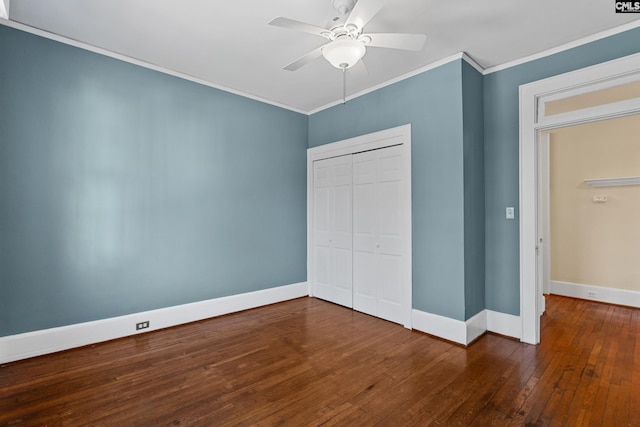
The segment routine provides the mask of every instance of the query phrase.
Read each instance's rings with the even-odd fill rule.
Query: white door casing
[[[314,259],[314,250],[316,246],[314,228],[316,223],[315,202],[316,204],[314,163],[320,160],[335,158],[349,154],[362,153],[387,147],[397,146],[401,155],[395,161],[399,161],[400,168],[398,173],[401,177],[401,190],[398,197],[399,217],[395,226],[401,231],[402,239],[400,252],[402,256],[400,261],[394,265],[401,269],[401,274],[396,272],[396,277],[401,277],[392,295],[388,290],[382,298],[396,305],[395,311],[401,314],[396,314],[393,321],[403,324],[406,328],[411,328],[412,297],[411,218],[411,125],[404,125],[389,129],[312,148],[308,150],[307,162],[308,180],[308,202],[307,260],[309,291],[309,295],[318,297],[318,287],[315,282],[316,264],[321,261]]]
[[[536,187],[538,179],[537,139],[541,131],[573,125],[626,116],[640,113],[640,98],[621,101],[549,116],[545,115],[545,103],[618,85],[640,80],[640,53],[520,86],[520,136],[519,140],[520,248],[520,314],[522,325],[521,341],[537,345],[540,341],[540,293],[536,258],[536,247],[538,243],[538,204]]]
[[[539,314],[542,315],[545,310],[545,294],[550,294],[550,189],[549,185],[550,179],[549,175],[550,169],[550,133],[540,133],[538,137],[538,184],[537,188],[538,198],[538,215],[537,265],[538,287],[541,291],[539,294]]]

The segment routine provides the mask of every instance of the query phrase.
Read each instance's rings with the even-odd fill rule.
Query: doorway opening
[[[539,285],[545,295],[552,294],[622,305],[640,307],[640,267],[636,264],[640,256],[640,248],[636,245],[640,238],[640,146],[637,137],[640,133],[640,115],[632,115],[559,128],[549,131],[540,132],[538,140],[538,214],[539,238],[538,263]],[[544,297],[540,309],[544,310]]]
[[[521,341],[537,345],[540,341],[540,318],[544,305],[542,280],[546,270],[543,242],[548,241],[548,236],[543,236],[541,222],[539,191],[541,177],[539,166],[544,156],[540,152],[544,139],[545,132],[569,126],[640,114],[640,92],[636,93],[640,86],[640,53],[627,57],[520,86],[520,276],[520,314],[522,325]]]

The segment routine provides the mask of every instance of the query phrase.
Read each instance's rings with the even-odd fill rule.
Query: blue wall
[[[0,336],[76,323],[272,287],[306,280],[306,148],[409,123],[412,127],[414,308],[464,321],[484,308],[519,315],[518,221],[504,220],[504,206],[518,206],[518,88],[521,84],[639,52],[640,28],[483,77],[461,59],[314,115],[304,116],[1,26],[0,30]]]
[[[484,139],[483,90],[483,76],[474,68],[465,61],[462,61],[463,120],[464,182],[464,258],[465,290],[465,320],[482,311],[485,307],[485,258],[484,247],[485,243],[484,166]]]
[[[306,158],[308,117],[5,27],[0,25],[0,301],[0,336],[82,322],[306,281]]]
[[[316,146],[409,123],[412,125],[412,187],[413,257],[413,307],[420,310],[465,321],[465,281],[464,264],[465,248],[464,225],[463,124],[462,79],[463,61],[458,60],[339,105],[312,115],[309,120],[309,147]]]
[[[504,209],[509,205],[517,208],[519,201],[519,86],[528,83],[635,53],[640,52],[640,27],[632,30],[537,60],[484,76],[484,133],[485,155],[486,255],[486,309],[517,315],[520,310],[519,277],[519,221],[504,219]]]

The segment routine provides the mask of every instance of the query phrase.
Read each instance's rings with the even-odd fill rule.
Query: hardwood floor
[[[533,346],[488,333],[467,349],[314,298],[304,298],[227,316],[0,366],[0,425],[99,426],[137,426],[190,425],[220,426],[245,425],[337,426],[368,425],[393,426],[426,425],[539,425],[640,426],[640,310],[554,296],[547,298],[547,312],[542,319],[542,345]]]

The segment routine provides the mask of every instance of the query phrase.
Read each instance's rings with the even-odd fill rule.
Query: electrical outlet
[[[139,330],[149,328],[150,324],[149,321],[145,321],[136,324],[136,330]]]
[[[593,291],[588,291],[587,294],[588,297],[591,298],[597,298],[597,293]]]
[[[605,203],[609,200],[608,199],[607,195],[594,195],[592,199],[593,202],[596,203]]]

